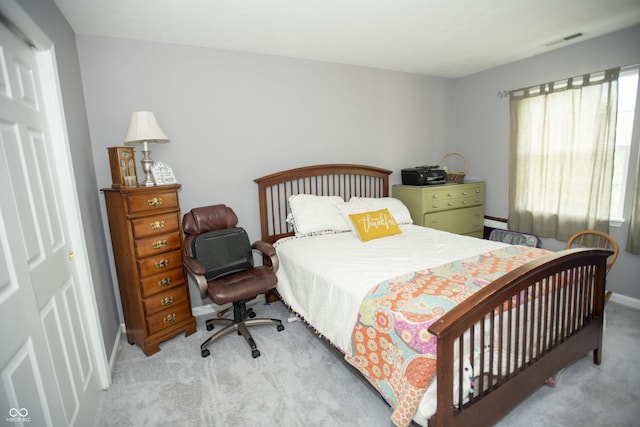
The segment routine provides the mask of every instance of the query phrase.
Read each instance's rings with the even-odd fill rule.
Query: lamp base
[[[145,180],[139,185],[146,186],[156,186],[152,176],[151,171],[151,166],[155,163],[150,157],[150,151],[143,151],[144,156],[141,162],[142,168],[145,175]]]

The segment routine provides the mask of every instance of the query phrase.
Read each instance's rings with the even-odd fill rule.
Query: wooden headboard
[[[310,194],[324,196],[340,196],[346,201],[355,196],[360,197],[387,197],[389,193],[389,176],[393,171],[370,166],[349,164],[325,164],[291,169],[265,176],[254,180],[258,184],[261,231],[261,239],[268,242],[273,243],[281,238],[294,235],[293,229],[286,221],[289,211],[287,200],[291,195],[300,194]]]

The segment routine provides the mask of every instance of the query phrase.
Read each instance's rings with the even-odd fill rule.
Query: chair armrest
[[[208,283],[205,277],[206,270],[204,266],[195,259],[195,258],[184,255],[183,258],[183,264],[187,271],[190,276],[193,277],[197,284],[199,289],[201,298],[204,299],[207,295]]]
[[[262,253],[263,255],[263,262],[266,266],[271,268],[274,273],[278,271],[279,265],[279,259],[277,255],[276,250],[270,243],[261,240],[253,243],[252,248]]]

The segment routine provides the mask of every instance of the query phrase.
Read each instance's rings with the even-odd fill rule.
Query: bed
[[[400,202],[389,197],[389,170],[364,165],[336,164],[297,168],[257,178],[262,239],[275,245],[278,256],[278,291],[284,303],[336,349],[361,373],[393,408],[392,421],[399,426],[409,425],[412,421],[425,426],[488,425],[496,422],[558,371],[592,351],[594,364],[601,364],[606,261],[609,250],[576,249],[553,253],[542,249],[516,246],[447,233],[413,225]],[[381,236],[371,237],[368,232],[382,230]]]

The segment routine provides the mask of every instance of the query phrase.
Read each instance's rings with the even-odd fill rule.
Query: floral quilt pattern
[[[436,371],[437,338],[428,332],[428,328],[444,314],[479,289],[505,273],[550,252],[542,249],[520,246],[512,246],[433,268],[422,270],[385,281],[372,288],[361,304],[357,321],[352,334],[352,348],[346,355],[346,359],[364,374],[393,408],[392,420],[396,426],[408,426],[420,402]]]

